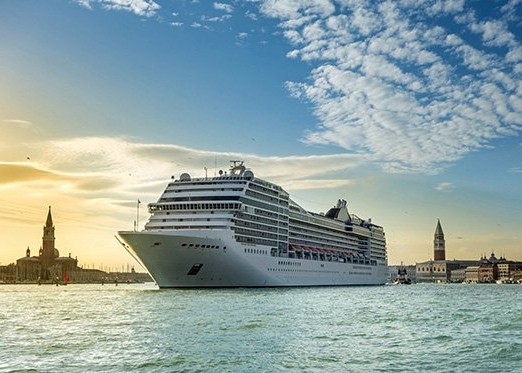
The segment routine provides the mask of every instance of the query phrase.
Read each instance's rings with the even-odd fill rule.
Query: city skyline
[[[390,264],[423,262],[433,256],[433,233],[438,218],[445,230],[447,259],[475,259],[490,252],[520,261],[522,212],[522,42],[522,5],[520,1],[386,1],[362,4],[356,1],[176,1],[81,0],[0,2],[0,195],[1,263],[5,265],[38,247],[47,207],[52,204],[59,252],[74,252],[82,263],[105,263],[109,266],[127,265],[132,259],[113,237],[117,230],[132,230],[140,200],[140,229],[147,220],[146,204],[155,202],[172,176],[187,172],[200,177],[215,175],[233,159],[241,159],[259,177],[281,184],[296,202],[313,212],[325,212],[340,198],[347,199],[349,211],[385,227]]]

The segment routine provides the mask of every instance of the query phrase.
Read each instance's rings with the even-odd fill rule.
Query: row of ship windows
[[[254,211],[256,215],[262,215],[276,219],[287,220],[288,220],[288,216],[286,215],[281,215],[264,210],[258,209],[259,208],[254,208]]]
[[[263,212],[266,214],[269,214],[265,211],[272,211],[275,217],[277,217],[277,213],[283,214],[287,214],[288,209],[286,208],[288,207],[278,207],[277,205],[273,205],[268,203],[262,202],[252,198],[248,197],[244,196],[246,197],[241,197],[241,200],[250,206],[257,207],[264,210]]]
[[[189,204],[181,204],[161,205],[151,206],[150,211],[151,213],[159,211],[166,211],[189,210],[239,210],[241,205],[242,204],[236,203],[191,203]]]
[[[304,254],[299,252],[293,253],[295,252],[290,252],[289,257],[298,259],[313,260],[335,262],[349,263],[358,264],[376,266],[378,261],[371,259],[365,258],[361,258],[346,256],[346,258],[338,257],[333,255],[320,253],[312,253],[312,254],[305,252]]]
[[[245,248],[244,251],[246,253],[255,254],[268,255],[268,250],[259,249]]]
[[[278,225],[281,227],[285,227],[289,226],[287,221],[278,220],[277,216],[273,219],[261,217],[256,215],[246,214],[248,213],[246,213],[241,212],[236,215],[238,219],[248,220],[249,221],[255,221],[261,223],[263,223],[276,226]]]
[[[269,183],[259,179],[255,179],[255,182],[251,182],[249,186],[251,187],[254,186],[258,186],[262,188],[273,189],[282,192],[282,188],[280,186]]]
[[[200,225],[196,225],[190,226],[192,225],[182,226],[177,225],[175,226],[161,225],[155,226],[157,225],[147,225],[145,230],[177,230],[198,229],[226,229],[227,227],[226,225],[206,226]]]
[[[278,196],[280,195],[279,192],[273,189],[262,186],[258,184],[252,183],[250,183],[248,187],[250,189],[256,190],[261,192],[267,194],[274,196]],[[283,194],[282,195],[283,199],[284,197],[288,198],[288,196]]]
[[[310,224],[306,223],[304,224],[300,221],[296,221],[294,220],[292,225],[295,231],[304,232],[317,232],[322,234],[326,234],[334,236],[346,236],[346,231],[341,227],[328,227],[322,226],[315,224]]]
[[[305,213],[305,214],[301,213],[297,214],[293,213],[289,213],[290,220],[295,220],[294,223],[295,226],[304,226],[310,229],[318,227],[322,230],[331,229],[335,231],[343,231],[346,227],[343,223],[336,220],[329,219],[324,217],[319,218],[317,217],[311,217]]]
[[[246,221],[239,220],[235,220],[236,226],[247,227],[253,229],[259,230],[276,233],[280,232],[280,234],[285,234],[286,236],[289,232],[285,229],[279,228],[277,226],[273,226],[254,223]]]
[[[205,248],[218,249],[222,248],[218,245],[212,245],[194,244],[190,244],[184,243],[180,246],[184,247],[197,248]],[[225,251],[227,247],[225,246],[223,248]]]
[[[246,235],[256,237],[260,237],[277,240],[278,237],[277,233],[273,234],[262,231],[258,231],[249,229],[242,228],[235,226],[237,227],[233,227],[233,230],[238,234]]]
[[[267,268],[268,271],[277,272],[292,272],[311,273],[330,273],[334,274],[335,273],[339,273],[338,271],[320,270],[307,270],[303,269],[285,268]]]
[[[227,191],[234,191],[239,192],[243,191],[243,188],[189,188],[191,189],[185,188],[179,188],[179,186],[178,186],[174,189],[167,189],[167,192],[181,193],[202,192],[208,192]]]
[[[295,237],[290,234],[290,236],[295,244],[307,246],[319,246],[326,249],[332,249],[337,250],[346,248],[352,250],[357,250],[366,251],[367,247],[365,246],[360,247],[357,243],[349,242],[343,242],[327,240],[317,239],[304,239],[301,237]]]
[[[256,244],[272,246],[277,246],[277,241],[274,241],[265,239],[255,238],[239,235],[235,234],[235,238],[237,242],[242,242]]]
[[[296,221],[294,220],[292,225],[294,231],[299,232],[317,232],[317,233],[335,237],[344,237],[346,234],[345,230],[341,227],[327,227],[321,226],[316,224],[304,223],[300,221]]]
[[[283,206],[288,207],[288,202],[287,200],[283,200],[276,197],[267,196],[267,195],[250,190],[248,190],[244,193],[248,196],[255,198],[259,200],[266,201],[274,204],[278,204]]]
[[[278,261],[278,264],[281,265],[297,266],[301,266],[302,263],[301,262],[285,261]]]

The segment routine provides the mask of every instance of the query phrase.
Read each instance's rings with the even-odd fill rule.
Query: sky
[[[390,264],[422,262],[433,258],[433,237],[438,218],[445,233],[447,259],[476,259],[491,253],[522,261],[522,1],[408,0],[379,1],[339,0],[198,0],[19,0],[0,2],[0,262],[4,266],[25,255],[27,247],[37,256],[48,208],[52,206],[57,248],[63,257],[71,253],[85,267],[137,265],[113,237],[118,230],[131,230],[137,217],[141,229],[148,218],[146,204],[156,202],[171,177],[187,172],[194,176],[212,176],[234,159],[242,159],[256,176],[282,185],[296,202],[309,211],[326,212],[339,198],[347,199],[350,212],[385,227]]]

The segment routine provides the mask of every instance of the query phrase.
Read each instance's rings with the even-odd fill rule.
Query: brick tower
[[[445,260],[445,242],[444,235],[440,222],[439,218],[438,220],[434,236],[434,260]]]
[[[41,253],[41,263],[45,280],[47,276],[45,272],[53,263],[55,258],[55,238],[54,231],[55,233],[55,228],[53,224],[51,213],[51,208],[49,205],[49,209],[47,217],[45,226],[43,228],[42,246]]]

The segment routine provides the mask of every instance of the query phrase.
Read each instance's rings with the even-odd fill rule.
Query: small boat
[[[412,283],[411,279],[407,276],[407,272],[405,267],[401,266],[402,267],[399,267],[397,276],[395,279],[394,284],[399,285],[409,285]]]

